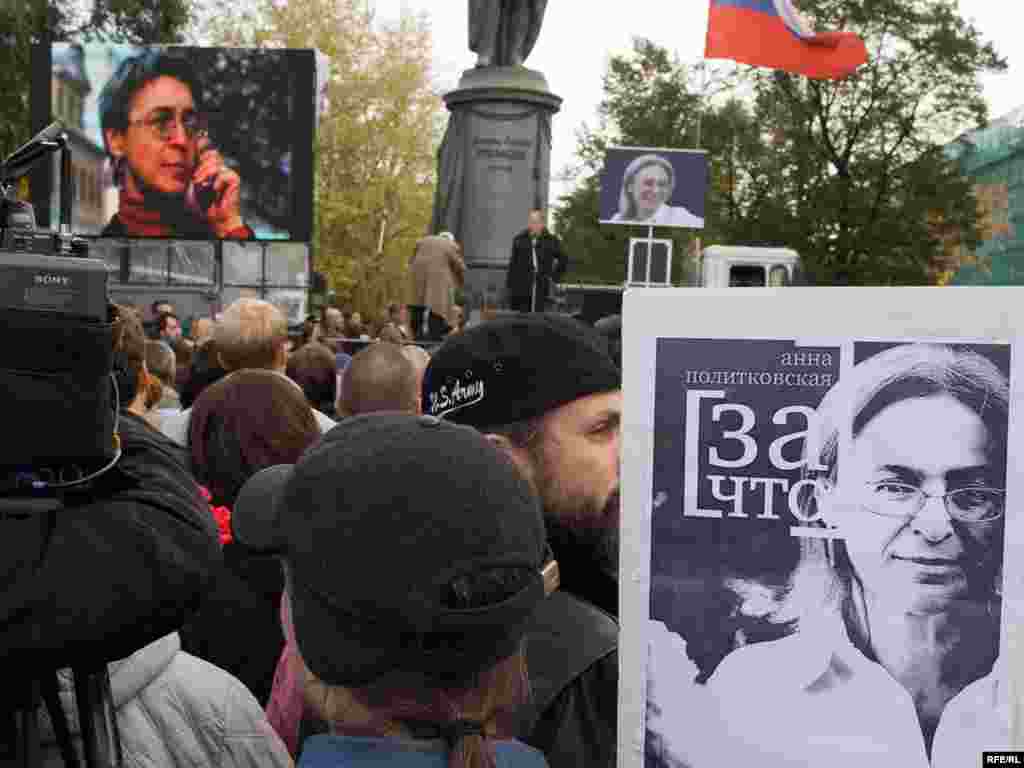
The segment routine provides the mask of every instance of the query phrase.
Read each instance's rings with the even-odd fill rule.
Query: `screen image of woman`
[[[104,145],[114,167],[114,182],[119,188],[119,208],[102,231],[102,235],[120,237],[184,237],[200,239],[253,239],[253,230],[243,222],[240,211],[241,180],[237,172],[228,167],[210,139],[200,101],[202,91],[191,61],[176,52],[153,48],[123,61],[103,88],[98,104]]]
[[[776,767],[806,765],[942,768],[979,764],[982,751],[1009,748],[1010,738],[1003,665],[999,656],[1009,393],[1008,375],[977,347],[914,343],[886,348],[860,360],[824,397],[806,443],[803,493],[800,509],[823,535],[802,538],[800,561],[790,580],[785,614],[797,617],[796,631],[782,639],[743,646],[726,657],[698,693],[705,714],[681,713],[684,698],[676,694],[648,704],[659,715],[655,727],[676,750],[663,761],[698,768],[718,764]],[[686,647],[662,626],[652,639],[652,655],[659,655],[664,673],[674,645],[678,659]],[[677,668],[686,674],[688,660],[680,659]]]
[[[655,226],[704,227],[704,220],[682,206],[670,205],[676,186],[676,172],[672,165],[664,156],[648,154],[636,158],[627,167],[623,176],[618,210],[610,221],[617,222],[633,222]]]

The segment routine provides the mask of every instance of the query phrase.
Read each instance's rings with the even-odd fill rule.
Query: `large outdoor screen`
[[[33,123],[36,130],[56,119],[67,125],[73,153],[73,230],[80,234],[106,237],[205,240],[279,240],[309,242],[312,228],[312,153],[316,104],[317,68],[313,50],[268,50],[98,44],[58,44],[34,51]],[[32,195],[42,225],[56,226],[58,185],[56,163],[52,171],[33,178]]]

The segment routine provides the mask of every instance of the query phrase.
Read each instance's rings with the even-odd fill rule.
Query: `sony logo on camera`
[[[38,274],[34,276],[34,284],[44,286],[52,286],[69,287],[71,283],[70,277],[56,274]]]
[[[104,261],[93,258],[83,258],[6,250],[0,247],[0,310],[34,311],[66,315],[101,323],[108,322],[108,289],[109,271]]]

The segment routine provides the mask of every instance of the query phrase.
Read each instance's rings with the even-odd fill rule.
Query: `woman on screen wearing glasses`
[[[244,224],[240,212],[240,176],[225,165],[221,154],[211,145],[196,97],[201,93],[192,65],[182,56],[171,51],[154,49],[123,61],[105,86],[98,100],[104,145],[113,162],[115,184],[120,188],[119,209],[104,229],[101,235],[120,237],[177,237],[203,239],[253,239],[253,230]]]
[[[900,768],[955,768],[979,763],[981,752],[1010,746],[1004,672],[999,656],[1009,386],[1005,375],[987,358],[962,348],[915,343],[889,349],[863,361],[825,396],[807,444],[808,477],[817,480],[802,502],[805,517],[838,527],[841,538],[803,538],[801,558],[782,614],[799,619],[796,633],[781,640],[744,646],[725,658],[708,681],[706,692],[715,703],[718,728],[701,729],[697,718],[663,720],[662,727],[684,748],[688,734],[702,733],[724,747],[716,755],[735,765]],[[695,743],[691,754],[715,755],[710,740],[706,749]],[[690,761],[693,768],[705,768],[703,761]]]

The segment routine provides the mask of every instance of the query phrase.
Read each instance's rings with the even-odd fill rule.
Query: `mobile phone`
[[[215,201],[216,195],[214,188],[217,176],[213,176],[206,180],[201,184],[191,184],[187,194],[191,202],[200,212],[205,213]],[[207,151],[216,149],[207,136],[205,145],[200,150],[199,155],[200,161],[202,156]]]
[[[205,181],[201,184],[195,186],[195,197],[197,205],[203,212],[207,211],[213,203],[215,199],[215,192],[214,187],[216,180],[216,175]]]

